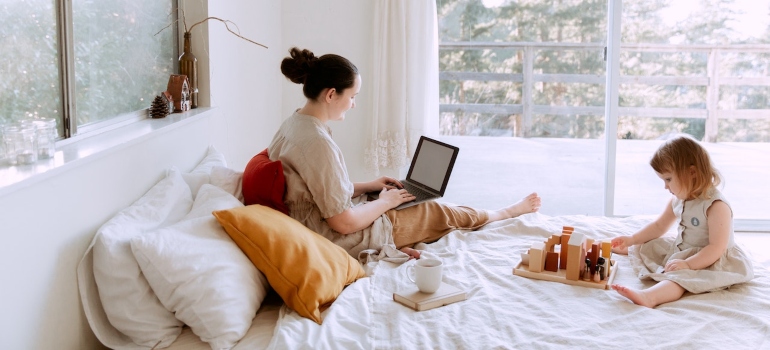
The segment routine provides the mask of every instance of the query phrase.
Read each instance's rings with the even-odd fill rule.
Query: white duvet
[[[579,216],[551,217],[538,213],[487,225],[482,230],[470,232],[456,231],[434,243],[422,246],[425,256],[437,257],[445,262],[444,282],[467,290],[468,300],[426,311],[416,312],[392,300],[392,293],[411,284],[404,271],[409,263],[400,265],[384,262],[374,263],[371,277],[363,278],[347,287],[330,308],[323,313],[323,322],[320,326],[282,306],[269,348],[277,349],[591,349],[614,348],[637,349],[661,348],[674,349],[770,349],[770,275],[766,267],[755,263],[756,279],[721,291],[696,295],[687,294],[679,300],[650,309],[635,305],[612,290],[602,290],[531,279],[513,275],[512,270],[520,260],[520,254],[532,244],[561,231],[562,226],[569,225],[591,238],[600,239],[631,233],[649,222],[650,217],[636,217],[621,219]],[[614,255],[618,268],[615,282],[638,288],[652,286],[652,282],[641,282],[635,275],[626,256]]]

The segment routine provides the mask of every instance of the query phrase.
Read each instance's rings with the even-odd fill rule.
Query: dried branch
[[[166,29],[179,22],[179,19],[177,19],[167,25],[154,34],[154,36],[156,36]],[[177,11],[181,11],[182,12],[182,16],[183,24],[185,28],[185,32],[187,32],[186,17],[185,19],[184,10],[185,9],[177,8]],[[167,16],[167,17],[171,16],[171,13]]]
[[[162,32],[164,30],[170,27],[178,22],[178,20],[176,20],[171,23],[170,23],[154,34],[156,36]]]
[[[225,24],[226,29],[234,35],[242,39],[263,47],[268,49],[268,47],[262,44],[256,42],[241,35],[237,24],[229,20],[225,20],[217,17],[208,17],[202,20],[195,23],[188,28],[186,22],[186,18],[184,14],[184,10],[180,8],[179,10],[182,12],[182,21],[185,31],[185,33],[189,33],[194,27],[207,21],[211,19],[220,21]],[[156,36],[164,30],[179,22],[179,18],[171,23],[164,27],[155,34]],[[235,27],[236,31],[232,30],[229,26],[230,23]]]
[[[223,23],[228,31],[238,37],[242,39],[263,47],[268,49],[268,47],[262,44],[256,42],[245,37],[241,35],[238,26],[233,22],[229,20],[224,20],[220,18],[216,17],[209,17],[193,24],[186,32],[190,32],[194,27],[207,21],[210,19],[217,20]],[[229,27],[229,23],[232,23],[235,27],[238,32],[234,31]]]

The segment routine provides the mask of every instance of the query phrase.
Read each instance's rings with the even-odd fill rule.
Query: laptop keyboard
[[[420,188],[410,184],[406,182],[401,183],[405,186],[404,187],[408,192],[416,197],[415,201],[419,201],[436,197],[435,195]]]

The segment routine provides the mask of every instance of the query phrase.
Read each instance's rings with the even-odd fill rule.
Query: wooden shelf
[[[514,275],[535,279],[557,282],[585,287],[601,289],[609,289],[617,273],[618,265],[613,259],[611,263],[610,275],[604,280],[598,282],[579,280],[568,280],[566,277],[566,269],[560,269],[556,272],[548,271],[544,271],[539,273],[530,271],[527,265],[524,265],[520,262],[513,270]]]

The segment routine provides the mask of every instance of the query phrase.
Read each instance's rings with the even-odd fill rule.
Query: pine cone
[[[149,113],[151,118],[157,119],[158,118],[164,118],[169,114],[168,109],[168,105],[166,104],[161,96],[156,96],[152,103]]]

